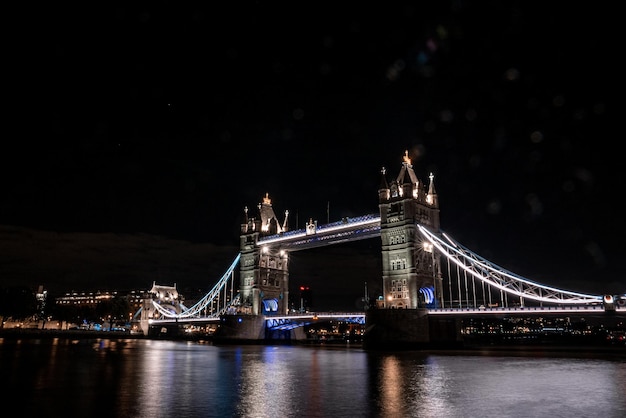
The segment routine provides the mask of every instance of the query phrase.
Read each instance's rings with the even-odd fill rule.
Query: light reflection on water
[[[150,340],[100,341],[42,340],[0,340],[0,393],[4,401],[24,400],[22,416],[111,417],[472,417],[510,416],[593,417],[626,417],[626,357],[608,358],[433,354],[414,352],[368,352],[359,348],[280,346],[216,346],[198,343]]]

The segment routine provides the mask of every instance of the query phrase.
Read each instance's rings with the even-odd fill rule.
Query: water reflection
[[[375,416],[390,417],[472,417],[495,416],[582,416],[596,417],[602,410],[602,416],[617,417],[626,416],[626,402],[623,397],[625,384],[626,360],[622,359],[540,357],[443,355],[428,355],[414,353],[377,354],[370,356],[371,387],[372,401],[370,412],[375,411]]]
[[[384,353],[342,348],[275,346],[213,346],[209,344],[148,340],[108,341],[34,340],[0,341],[0,391],[5,399],[26,399],[20,406],[25,416],[193,417],[352,417],[356,416],[397,417],[567,416],[597,416],[600,410],[605,418],[626,416],[626,359],[501,356],[436,355],[416,352]]]
[[[381,396],[378,407],[379,406],[385,414],[400,416],[403,409],[403,401],[401,397],[402,385],[402,371],[398,359],[394,356],[389,356],[382,359],[380,370],[375,377],[375,381],[379,381]]]
[[[260,349],[237,349],[244,352],[241,358],[241,384],[239,392],[240,401],[235,412],[237,416],[255,417],[282,416],[348,416],[366,402],[366,388],[367,382],[365,357],[362,352],[357,355],[346,356],[344,351],[326,351],[311,349],[300,349],[282,347],[264,347]]]
[[[389,417],[408,416],[430,417],[437,416],[454,416],[454,412],[445,401],[449,397],[454,395],[450,393],[448,381],[451,375],[447,373],[445,364],[439,364],[436,357],[415,353],[407,353],[385,354],[377,353],[369,357],[373,394],[373,404],[370,409],[377,411],[377,416]]]

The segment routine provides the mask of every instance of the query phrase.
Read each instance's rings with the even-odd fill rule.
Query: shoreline
[[[9,328],[7,329],[0,329],[0,338],[71,338],[84,339],[93,338],[116,339],[122,338],[127,339],[149,339],[142,334],[133,334],[123,331],[107,331],[85,330],[62,330],[44,329],[18,328]]]
[[[362,343],[333,341],[327,342],[303,340],[287,341],[281,339],[280,344],[309,347],[332,348],[362,348],[368,351],[390,352],[399,351],[419,351],[430,354],[449,355],[559,355],[582,357],[612,356],[626,357],[626,346],[610,344],[567,344],[559,343],[519,344],[510,343],[500,344],[488,343],[482,344],[474,342],[462,345],[430,347],[422,347],[415,345],[402,346],[386,345],[381,347],[371,348],[364,347]],[[16,340],[21,339],[53,339],[57,338],[72,339],[107,339],[111,340],[134,339],[183,341],[211,343],[217,346],[240,345],[273,345],[278,341],[243,341],[215,342],[211,337],[201,336],[194,338],[177,337],[171,338],[157,338],[121,331],[70,330],[12,329],[0,329],[0,339]]]

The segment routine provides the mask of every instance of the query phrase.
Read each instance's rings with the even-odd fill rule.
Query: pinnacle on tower
[[[432,172],[431,172],[429,176],[430,181],[428,191],[428,193],[426,197],[427,202],[432,205],[437,206],[438,206],[438,203],[437,194],[435,190],[434,180],[434,176]]]
[[[385,173],[386,175],[386,168],[382,167],[380,173],[381,171],[381,178],[378,190],[379,200],[383,201],[384,200],[388,200],[390,196],[390,192],[389,185],[386,178]]]

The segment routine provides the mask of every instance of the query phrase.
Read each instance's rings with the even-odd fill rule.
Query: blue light
[[[418,291],[424,295],[424,299],[426,304],[429,304],[433,302],[434,298],[434,289],[431,287],[423,287]]]
[[[277,312],[278,310],[278,300],[274,298],[275,299],[266,299],[262,301],[264,309],[264,311],[269,312]]]

